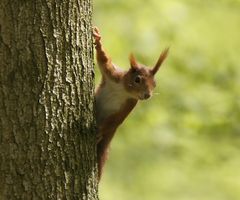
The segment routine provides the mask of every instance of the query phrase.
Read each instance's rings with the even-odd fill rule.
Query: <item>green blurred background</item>
[[[167,46],[171,47],[169,56],[157,75],[157,85],[154,96],[150,100],[140,102],[125,122],[118,130],[111,146],[110,156],[100,186],[100,198],[106,200],[240,200],[240,194],[240,63],[240,0],[128,0],[96,0],[94,4],[94,25],[98,26],[102,34],[104,46],[113,59],[114,63],[126,69],[129,67],[128,56],[132,51],[140,62],[147,65],[153,66],[162,50]],[[95,82],[99,82],[99,71]]]

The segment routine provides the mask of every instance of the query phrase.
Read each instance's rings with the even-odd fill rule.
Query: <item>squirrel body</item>
[[[95,27],[93,30],[94,41],[96,52],[96,57],[102,75],[102,79],[95,93],[96,105],[97,134],[97,153],[98,167],[99,178],[100,180],[105,162],[107,159],[109,146],[116,130],[137,104],[138,100],[144,100],[149,98],[152,96],[152,92],[156,85],[155,83],[154,76],[167,56],[169,49],[165,49],[161,54],[155,66],[151,68],[146,67],[138,63],[132,54],[130,56],[130,62],[131,66],[128,71],[124,71],[113,64],[110,57],[106,53],[101,44],[101,37],[98,29]]]

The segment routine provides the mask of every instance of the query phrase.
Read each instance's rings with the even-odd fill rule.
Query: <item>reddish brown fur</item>
[[[119,69],[112,63],[111,59],[107,55],[102,47],[101,41],[101,37],[97,28],[94,27],[93,34],[95,41],[95,46],[99,67],[102,74],[102,80],[97,90],[95,95],[96,99],[97,115],[97,126],[98,130],[97,137],[97,153],[98,163],[99,179],[101,178],[103,167],[107,158],[109,146],[112,139],[117,128],[126,118],[135,106],[140,98],[142,100],[150,97],[155,86],[154,75],[158,70],[160,66],[165,59],[167,55],[168,50],[166,50],[161,54],[159,59],[157,63],[154,68],[150,69],[140,65],[136,60],[133,55],[130,56],[130,60],[131,68],[127,71],[123,71]]]
[[[145,92],[150,95],[152,90],[153,90],[156,85],[153,74],[152,74],[150,69],[146,69],[145,67],[138,66],[136,67],[135,65],[134,69],[132,66],[131,69],[124,75],[123,79],[126,90],[133,94],[136,93],[137,98],[140,99],[144,99],[138,96],[140,95],[137,95],[143,91],[143,90],[147,91]],[[139,74],[142,79],[143,85],[136,85],[134,82],[134,77],[139,76]]]
[[[137,104],[137,100],[133,99],[128,99],[118,112],[111,115],[105,119],[103,123],[98,127],[98,134],[101,135],[101,138],[99,139],[97,151],[98,163],[99,169],[98,167],[99,173],[99,178],[101,178],[103,166],[104,166],[105,162],[107,159],[109,146],[112,139],[117,128],[124,120],[135,106]]]
[[[159,69],[161,65],[166,58],[168,54],[169,50],[169,48],[166,48],[160,55],[160,56],[156,64],[152,70],[151,70],[154,76],[156,73]]]
[[[95,39],[96,39],[95,43],[96,55],[99,66],[103,66],[99,69],[101,69],[103,76],[103,79],[107,78],[104,75],[106,75],[113,80],[117,82],[121,79],[122,75],[122,73],[118,72],[112,62],[111,59],[106,53],[102,47],[102,45],[100,41],[101,37],[97,29],[94,30],[97,31],[95,35]]]

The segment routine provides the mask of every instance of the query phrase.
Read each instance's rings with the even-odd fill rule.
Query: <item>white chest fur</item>
[[[103,120],[110,115],[118,111],[121,107],[126,101],[129,97],[129,95],[121,83],[116,83],[110,80],[106,80],[106,82],[104,86],[97,95],[96,97],[97,121],[99,122]]]

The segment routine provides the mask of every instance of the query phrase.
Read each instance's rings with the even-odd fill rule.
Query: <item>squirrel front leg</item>
[[[118,82],[120,79],[122,75],[123,74],[119,73],[112,62],[111,58],[109,57],[105,51],[102,46],[101,40],[101,36],[99,31],[97,27],[94,27],[93,30],[94,41],[96,52],[96,56],[99,67],[103,77],[103,79],[105,78],[109,78],[113,80]]]
[[[107,65],[111,65],[111,60],[107,55],[102,46],[101,41],[101,36],[98,28],[96,27],[94,27],[93,30],[93,35],[95,40],[94,42],[97,55],[97,59],[98,63],[101,67]]]

